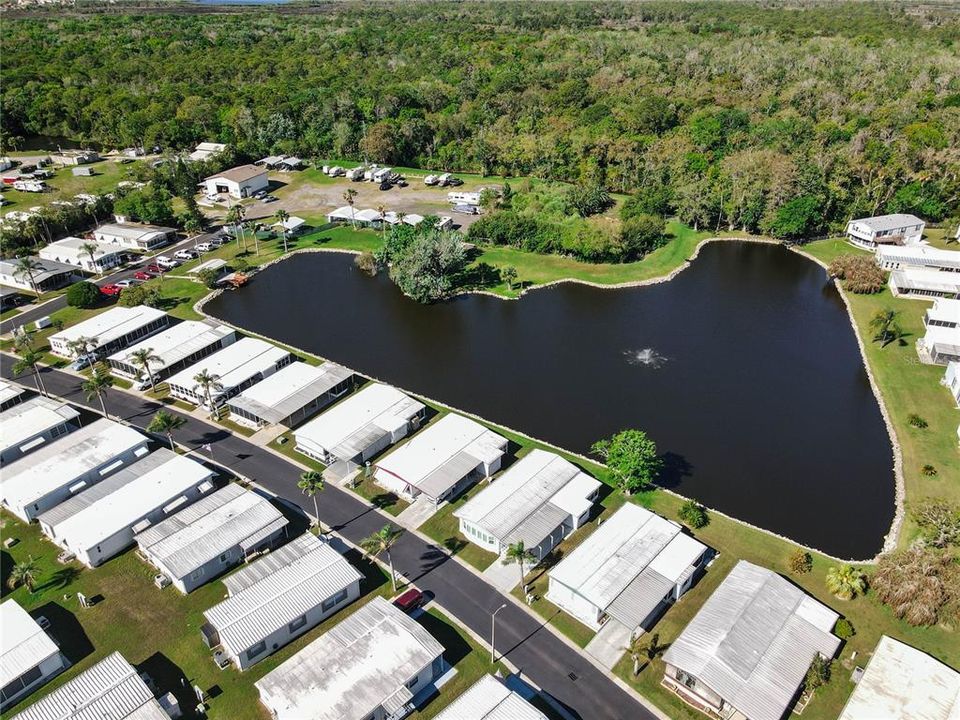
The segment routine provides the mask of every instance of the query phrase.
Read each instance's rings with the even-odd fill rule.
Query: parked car
[[[133,162],[134,162],[133,158],[128,157],[124,157],[117,161],[121,164],[129,164]]]
[[[258,190],[260,191],[256,191],[253,195],[254,198],[258,198],[258,199],[263,197],[267,194],[265,190]]]
[[[224,232],[213,237],[210,242],[214,247],[218,248],[226,244],[230,241],[231,237],[225,232]]]
[[[211,242],[204,242],[196,245],[196,250],[202,253],[209,252],[213,250],[216,246]]]
[[[464,214],[473,215],[478,215],[480,211],[477,206],[465,204],[460,204],[462,205],[457,205],[452,208],[453,212]]]
[[[114,296],[119,296],[123,288],[116,284],[109,284],[100,288],[100,292],[105,295],[113,297]]]
[[[197,252],[191,249],[182,249],[174,252],[174,257],[179,260],[183,260],[186,261],[194,259],[199,255]]]
[[[381,191],[385,191],[390,190],[392,186],[390,182],[388,181],[383,181],[379,186],[379,190]]]
[[[92,365],[93,359],[91,355],[85,354],[77,357],[68,367],[75,371],[80,371]]]
[[[166,270],[156,263],[148,264],[144,269],[144,274],[150,274],[151,276],[155,276],[165,271]]]
[[[419,590],[415,588],[410,588],[394,599],[393,604],[404,612],[409,614],[419,608],[424,604],[425,600],[423,593]]]
[[[132,279],[122,279],[113,284],[121,289],[130,287],[138,284],[136,280]]]
[[[156,264],[165,270],[168,270],[177,267],[180,263],[176,260],[167,256],[157,256],[155,259]]]
[[[262,203],[266,204],[269,203],[276,201],[278,199],[275,197],[270,195],[266,195],[260,199]]]
[[[396,185],[402,188],[408,186],[408,182],[404,179],[400,178],[397,182],[396,180]]]
[[[135,272],[133,276],[136,279],[142,281],[146,281],[151,279],[155,277],[155,273],[159,272],[161,268],[154,266],[147,266],[147,269],[140,271]],[[157,269],[154,271],[149,269],[153,267]]]
[[[463,185],[463,180],[459,178],[455,177],[450,177],[447,181],[447,186],[458,186]]]

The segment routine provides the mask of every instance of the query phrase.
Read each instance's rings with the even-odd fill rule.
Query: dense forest
[[[0,43],[2,62],[2,139],[6,150],[32,134],[63,136],[110,147],[140,145],[182,150],[203,139],[229,142],[243,158],[279,152],[512,176],[529,175],[633,194],[634,213],[677,217],[692,225],[772,232],[782,237],[807,237],[841,225],[851,216],[886,211],[914,212],[935,223],[960,214],[960,20],[949,4],[936,6],[865,3],[428,3],[332,4],[323,12],[281,14],[262,11],[226,14],[59,14],[5,21]]]

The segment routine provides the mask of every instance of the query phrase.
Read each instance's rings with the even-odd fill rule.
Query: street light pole
[[[491,664],[496,663],[495,650],[495,618],[498,613],[508,605],[504,603],[492,613],[491,618]]]

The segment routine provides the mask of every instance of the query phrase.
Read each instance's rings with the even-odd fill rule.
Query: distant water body
[[[242,291],[223,294],[205,306],[211,315],[326,357],[355,369],[578,452],[587,452],[593,442],[625,428],[644,428],[668,461],[662,481],[681,493],[738,517],[841,557],[867,559],[879,551],[895,510],[892,448],[842,299],[820,266],[781,247],[765,244],[725,242],[706,245],[695,262],[670,282],[644,287],[604,290],[575,283],[533,291],[514,303],[478,294],[427,307],[405,298],[385,275],[370,279],[356,269],[350,256],[332,253],[306,254],[271,266]]]

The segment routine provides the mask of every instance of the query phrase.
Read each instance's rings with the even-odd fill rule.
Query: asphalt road
[[[393,559],[397,571],[423,590],[433,593],[437,601],[482,638],[489,638],[491,613],[503,604],[507,605],[497,616],[497,650],[521,670],[523,674],[585,720],[655,720],[656,716],[541,624],[537,619],[508,601],[500,592],[447,556],[446,552],[411,533],[405,533],[394,548]],[[307,501],[296,486],[301,471],[298,467],[226,430],[201,421],[160,404],[116,389],[106,396],[107,411],[144,430],[155,412],[162,407],[187,419],[187,423],[174,436],[179,443],[255,482],[288,502],[312,510],[312,502]],[[354,544],[391,522],[391,518],[365,505],[348,492],[328,485],[317,498],[321,521]],[[47,391],[77,405],[97,410],[83,395],[77,376],[47,368],[42,372]],[[33,377],[13,377],[11,355],[0,355],[0,374],[5,379],[16,379],[33,389]],[[209,454],[201,447],[210,444]]]
[[[14,328],[29,324],[41,317],[47,316],[60,309],[66,307],[66,297],[61,295],[37,307],[32,306],[18,314],[3,320],[0,324],[0,335],[12,332]],[[146,258],[125,268],[100,278],[90,280],[101,287],[125,279],[132,279],[134,274],[138,269],[152,263],[151,259]],[[151,255],[171,255],[178,250],[185,248],[192,248],[197,244],[205,242],[213,237],[213,233],[206,233],[165,246]],[[32,296],[31,291],[22,291],[25,295]]]

